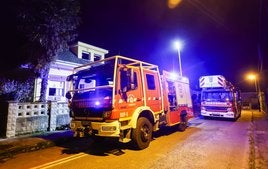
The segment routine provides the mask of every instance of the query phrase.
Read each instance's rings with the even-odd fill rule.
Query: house
[[[65,94],[69,88],[70,83],[66,81],[66,77],[71,74],[72,74],[73,70],[73,68],[81,65],[87,63],[99,60],[104,59],[106,54],[108,53],[108,50],[107,50],[91,45],[79,41],[74,45],[70,46],[70,50],[64,51],[58,54],[56,61],[52,63],[49,71],[48,84],[46,95],[46,100],[64,102],[66,101]],[[35,80],[34,93],[34,101],[38,101],[40,97],[41,81],[40,77],[39,78]]]

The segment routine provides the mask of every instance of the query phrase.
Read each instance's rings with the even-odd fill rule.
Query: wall
[[[2,100],[0,100],[0,135],[1,137],[6,135],[7,121],[8,107],[8,103]]]
[[[256,92],[241,92],[241,96],[243,108],[246,109],[258,109],[259,105],[258,100],[258,96]]]
[[[52,101],[45,103],[20,103],[10,101],[12,102],[8,102],[7,111],[7,119],[6,132],[5,137],[13,137],[19,135],[45,131],[53,131],[64,126],[66,126],[70,124],[69,109],[67,103],[62,102],[60,103]]]

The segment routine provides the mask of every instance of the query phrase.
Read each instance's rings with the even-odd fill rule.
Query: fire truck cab
[[[223,76],[219,75],[213,75],[211,76],[203,76],[199,78],[199,82],[201,90],[201,115],[205,117],[217,117],[234,119],[235,120],[241,116],[241,101],[240,90],[238,89],[225,79]]]
[[[142,149],[148,147],[152,137],[152,132],[157,130],[162,126],[169,126],[178,125],[180,130],[185,130],[189,118],[193,116],[189,85],[189,80],[185,77],[173,77],[171,73],[165,71],[160,75],[158,67],[159,66],[144,62],[121,56],[116,56],[84,65],[74,69],[74,73],[67,78],[67,81],[72,82],[71,89],[66,95],[69,101],[70,115],[72,117],[71,128],[77,137],[89,136],[100,137],[118,137],[120,142],[128,142],[132,140],[137,149]]]

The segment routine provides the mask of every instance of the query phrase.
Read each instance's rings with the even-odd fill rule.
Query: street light
[[[178,53],[179,60],[179,64],[180,76],[182,76],[182,68],[181,59],[180,52],[183,46],[183,43],[180,41],[175,41],[174,44],[174,46]]]

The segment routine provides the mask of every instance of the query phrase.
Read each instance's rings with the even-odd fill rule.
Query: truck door
[[[135,68],[130,69],[124,68],[119,68],[117,74],[117,81],[115,98],[114,109],[113,111],[115,112],[113,118],[124,118],[131,117],[136,108],[142,106],[144,102],[143,103],[142,87],[140,71],[139,69],[133,69]]]
[[[162,111],[162,100],[160,90],[160,80],[157,72],[156,71],[152,71],[146,70],[144,72],[144,80],[145,86],[146,100],[147,106],[148,106],[155,112],[159,112],[161,109]]]
[[[177,92],[178,88],[176,86],[176,82],[172,81],[167,81],[167,94],[169,107],[167,113],[167,117],[168,125],[176,124],[176,123],[180,122],[180,113],[178,103],[178,97]]]

